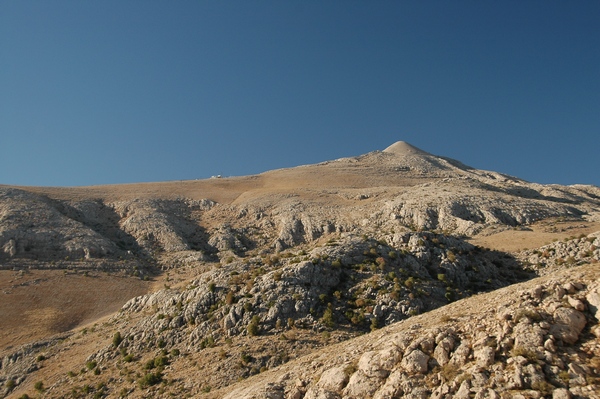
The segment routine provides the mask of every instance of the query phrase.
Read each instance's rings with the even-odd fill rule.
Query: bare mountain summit
[[[413,154],[418,155],[432,155],[428,153],[416,147],[415,147],[408,143],[403,141],[398,141],[383,150],[383,152],[390,153],[400,156],[405,156]]]
[[[330,398],[597,398],[600,387],[600,328],[598,324],[600,301],[600,188],[593,186],[541,185],[496,172],[479,170],[399,141],[382,151],[250,176],[174,182],[67,188],[0,186],[0,397],[196,397],[325,399]]]

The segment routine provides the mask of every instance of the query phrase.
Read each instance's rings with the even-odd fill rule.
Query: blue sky
[[[195,179],[217,175],[244,175],[366,153],[403,140],[434,154],[451,157],[477,168],[499,171],[540,183],[600,184],[600,2],[596,1],[281,1],[6,1],[0,3],[0,184],[66,186]]]

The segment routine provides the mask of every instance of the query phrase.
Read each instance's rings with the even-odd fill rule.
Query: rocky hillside
[[[554,275],[460,301],[424,315],[415,317],[345,343],[332,346],[323,351],[300,359],[252,380],[245,381],[219,393],[214,397],[237,398],[450,398],[572,398],[598,398],[600,394],[600,267],[594,266],[559,272]]]
[[[588,233],[600,229],[600,188],[592,186],[539,185],[495,172],[477,170],[452,159],[435,156],[400,141],[381,152],[245,177],[135,185],[70,188],[0,187],[0,277],[17,281],[30,270],[64,271],[66,280],[70,274],[89,276],[89,288],[100,302],[108,300],[101,290],[94,291],[94,279],[131,278],[154,281],[154,289],[146,295],[133,297],[114,315],[87,326],[67,323],[60,335],[33,342],[18,342],[0,349],[0,394],[7,396],[80,397],[259,397],[280,398],[511,397],[593,397],[598,389],[598,268],[600,235]],[[580,236],[567,238],[559,232],[548,234],[561,239],[526,251],[508,252],[473,244],[479,236],[490,242],[501,234],[533,232],[540,221],[555,221],[579,226]],[[33,289],[32,305],[48,325],[57,324]],[[13,337],[23,336],[20,320],[6,320]],[[2,306],[10,306],[15,285],[3,291]]]
[[[64,261],[74,262],[72,267],[117,269],[147,266],[154,264],[170,268],[170,260],[163,261],[163,254],[189,256],[203,260],[251,254],[262,251],[277,251],[314,241],[329,234],[347,232],[364,233],[377,238],[382,235],[413,230],[439,231],[447,234],[468,236],[485,231],[517,227],[553,217],[600,221],[600,188],[592,186],[562,186],[533,184],[505,175],[473,169],[453,160],[431,155],[400,141],[383,151],[319,164],[271,172],[244,178],[219,179],[167,185],[161,190],[152,191],[143,185],[131,187],[56,189],[0,187],[0,258],[5,269],[33,263],[37,267],[65,267]]]

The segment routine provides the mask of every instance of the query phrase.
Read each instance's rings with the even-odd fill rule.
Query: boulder
[[[383,380],[375,378],[368,377],[365,373],[360,370],[356,371],[358,372],[353,373],[349,380],[348,385],[344,388],[342,397],[350,399],[360,399],[364,398],[369,397],[378,389],[381,384]]]
[[[492,347],[486,346],[475,351],[474,355],[476,362],[479,367],[485,367],[489,366],[493,364],[495,359],[495,351]]]
[[[574,344],[579,339],[579,335],[585,326],[586,324],[586,319],[583,313],[573,308],[560,307],[556,309],[553,316],[555,323],[550,329],[550,333],[557,338],[568,344]]]
[[[442,339],[437,345],[433,353],[433,357],[441,367],[445,365],[450,361],[450,353],[453,348],[455,343],[453,337],[447,336]]]
[[[402,386],[404,385],[406,378],[411,378],[400,369],[396,369],[390,374],[385,383],[375,394],[372,399],[391,399],[399,397],[403,394]]]
[[[589,309],[591,313],[595,316],[596,320],[600,321],[600,287],[590,292],[586,295],[586,299],[589,305]]]
[[[429,356],[424,353],[421,350],[417,349],[411,352],[404,357],[401,362],[401,365],[404,370],[409,373],[426,373],[428,366]]]
[[[319,387],[329,391],[340,391],[345,387],[348,382],[349,378],[345,371],[345,367],[341,366],[342,367],[336,367],[325,371],[321,376],[317,385]]]
[[[568,389],[562,388],[558,388],[552,391],[552,399],[571,399],[572,396]]]

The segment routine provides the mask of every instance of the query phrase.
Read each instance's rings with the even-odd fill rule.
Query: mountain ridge
[[[477,170],[452,159],[435,156],[400,140],[381,151],[309,165],[264,172],[258,175],[190,181],[66,188],[0,186],[0,311],[8,316],[6,332],[0,338],[0,381],[8,398],[34,391],[35,381],[44,380],[44,397],[81,396],[116,397],[205,396],[238,395],[229,390],[242,385],[248,397],[340,398],[377,397],[460,397],[468,392],[483,398],[517,393],[529,398],[570,393],[582,397],[598,387],[598,364],[570,357],[569,352],[598,354],[595,284],[600,240],[600,187],[541,185],[496,172]],[[437,343],[411,343],[382,364],[349,339],[384,327],[392,330],[416,316],[438,323],[440,308],[483,295],[545,274],[541,298],[509,298],[513,304],[529,303],[537,314],[527,326],[543,332],[541,345],[527,344],[543,364],[514,355],[513,329],[525,329],[523,324],[491,325],[484,335],[492,338],[494,328],[510,328],[494,348],[494,358],[466,332],[454,334],[445,354],[469,350],[454,372],[434,377],[444,371],[443,364],[420,364],[425,355],[440,362],[435,352]],[[261,386],[250,383],[295,358],[314,355],[335,341],[350,344],[353,359],[330,363],[333,371],[316,366],[297,382],[280,375]],[[483,357],[505,381],[484,385],[477,379],[494,377],[468,370]],[[561,363],[573,365],[573,382],[564,382],[555,368]],[[566,335],[561,318],[568,314],[579,327],[576,335]],[[425,383],[423,391],[399,376],[402,372]],[[90,292],[73,301],[71,284]],[[580,287],[559,289],[552,278]],[[380,358],[391,347],[370,347]],[[114,292],[106,296],[99,287],[113,283]],[[552,306],[542,301],[544,296],[557,299]],[[105,313],[91,303],[106,304]],[[522,373],[518,380],[504,372]],[[66,377],[62,363],[72,370]],[[509,316],[517,318],[516,306]]]

